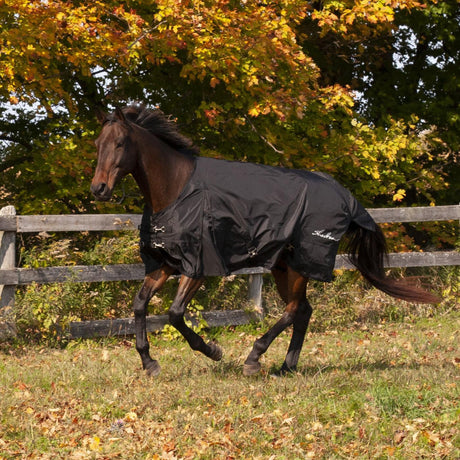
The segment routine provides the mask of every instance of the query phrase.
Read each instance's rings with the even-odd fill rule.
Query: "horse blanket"
[[[372,218],[356,199],[330,176],[323,173],[286,169],[254,164],[197,157],[193,174],[177,199],[166,208],[156,213],[146,206],[140,227],[141,241],[141,255],[148,274],[166,264],[174,268],[179,273],[194,278],[205,276],[223,276],[242,268],[261,266],[269,269],[273,268],[281,257],[295,270],[307,277],[322,281],[330,281],[340,240],[352,222],[371,231],[375,231],[375,224]]]

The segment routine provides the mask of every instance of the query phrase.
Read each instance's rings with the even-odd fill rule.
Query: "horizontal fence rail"
[[[128,230],[137,230],[141,222],[141,214],[81,214],[79,215],[40,215],[30,216],[0,215],[0,231],[10,231],[19,233],[42,232],[105,231]],[[397,223],[460,220],[460,205],[449,205],[445,206],[402,208],[372,208],[367,210],[377,223]]]
[[[41,284],[48,283],[81,282],[124,281],[130,281],[143,280],[145,273],[143,264],[120,264],[116,265],[63,266],[36,268],[27,268],[5,269],[0,271],[0,283],[7,285],[25,285],[33,283]],[[423,267],[460,265],[460,253],[453,251],[440,251],[438,252],[402,253],[390,253],[385,264],[386,268]],[[352,269],[356,268],[348,261],[347,255],[337,255],[334,269]],[[269,273],[271,271],[260,267],[235,271],[231,275],[255,275]]]
[[[0,292],[2,296],[0,308],[7,304],[11,305],[15,286],[37,283],[88,282],[133,280],[144,279],[144,264],[95,265],[91,266],[65,266],[38,268],[19,268],[14,266],[14,255],[15,235],[19,233],[111,231],[128,231],[137,230],[142,216],[138,214],[113,214],[51,215],[17,216],[11,206],[0,211]],[[460,205],[449,206],[367,209],[377,223],[397,223],[460,220]],[[386,267],[415,267],[460,265],[460,253],[453,251],[439,251],[437,252],[414,252],[389,254]],[[129,334],[133,334],[133,318],[124,319],[71,323],[71,336],[76,337]],[[269,271],[259,267],[242,270],[232,273],[236,275],[249,275],[249,296],[258,314],[262,314],[261,297],[262,275]],[[204,316],[209,325],[219,325],[242,324],[241,320],[246,322],[250,319],[246,313],[238,310],[223,312],[206,312]],[[155,330],[162,327],[167,321],[166,316],[149,318],[149,330]],[[354,268],[348,261],[347,255],[337,255],[335,269],[350,269]]]

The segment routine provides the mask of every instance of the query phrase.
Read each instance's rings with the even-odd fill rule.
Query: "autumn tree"
[[[399,120],[416,127],[420,137],[429,144],[431,156],[430,167],[449,176],[450,187],[446,187],[442,193],[437,192],[437,197],[449,203],[456,202],[459,191],[455,184],[460,183],[458,153],[460,146],[460,117],[458,109],[460,69],[459,65],[460,35],[460,8],[457,0],[419,2],[372,2],[372,6],[364,2],[326,2],[302,23],[300,34],[304,51],[312,57],[321,69],[322,84],[338,84],[349,87],[360,95],[355,100],[355,109],[369,123],[377,127],[389,127],[392,120]],[[415,181],[412,181],[412,200],[416,201],[414,194]]]
[[[307,2],[296,0],[279,0],[271,2],[221,0],[215,1],[84,1],[0,0],[0,83],[1,139],[0,168],[5,179],[0,186],[0,200],[18,205],[20,212],[81,212],[94,208],[88,190],[94,158],[95,110],[135,101],[158,106],[177,117],[182,130],[202,148],[202,154],[271,164],[328,171],[351,188],[365,204],[432,202],[448,187],[447,173],[451,172],[456,138],[449,133],[455,122],[455,109],[449,117],[430,118],[430,100],[424,109],[407,101],[391,103],[393,82],[383,77],[385,66],[398,70],[401,61],[411,58],[400,38],[423,20],[435,30],[446,28],[445,40],[455,28],[426,9],[445,8],[444,16],[455,17],[453,0],[430,2],[380,0],[376,2],[346,1]],[[448,49],[452,55],[438,71],[448,80],[448,66],[458,52],[458,33]],[[124,209],[140,204],[136,199],[123,202]],[[401,57],[388,63],[397,45]],[[426,91],[442,93],[446,87],[439,85]],[[419,60],[429,64],[431,54],[425,53]]]

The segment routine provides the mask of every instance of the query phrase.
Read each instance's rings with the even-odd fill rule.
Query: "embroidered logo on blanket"
[[[315,230],[312,234],[313,236],[317,236],[321,238],[338,242],[339,241],[341,241],[338,239],[333,237],[331,233],[332,232],[325,233],[325,230]]]

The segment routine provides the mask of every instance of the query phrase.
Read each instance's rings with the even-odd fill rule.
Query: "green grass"
[[[163,372],[155,379],[148,379],[140,369],[140,362],[131,339],[71,342],[62,350],[30,346],[2,347],[0,354],[0,458],[125,459],[261,459],[426,458],[452,459],[460,456],[459,360],[460,318],[458,312],[452,311],[439,317],[351,328],[347,330],[309,333],[299,365],[299,372],[282,378],[269,375],[282,363],[289,339],[289,333],[283,333],[263,358],[263,374],[253,378],[242,377],[242,364],[254,340],[267,326],[250,326],[212,332],[225,350],[223,362],[215,363],[190,350],[182,340],[168,341],[160,336],[151,336],[152,354],[160,360]]]

